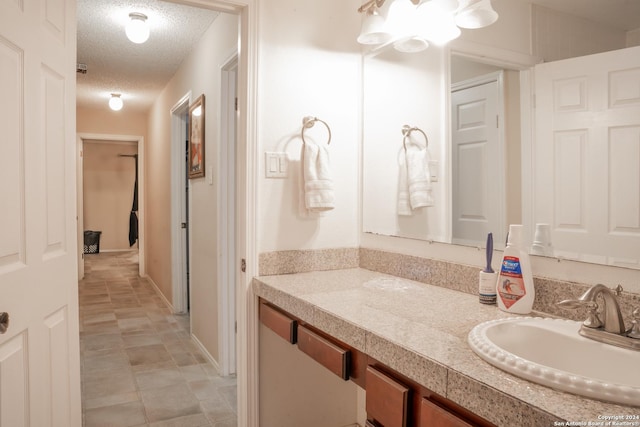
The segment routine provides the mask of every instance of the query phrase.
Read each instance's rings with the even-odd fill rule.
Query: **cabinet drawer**
[[[259,318],[262,323],[273,331],[278,335],[292,344],[297,343],[297,321],[289,317],[266,303],[262,302],[259,309]]]
[[[473,426],[452,413],[441,407],[426,399],[422,399],[421,403],[419,427],[470,427]]]
[[[375,425],[386,427],[407,427],[409,393],[409,388],[390,377],[384,373],[369,365],[366,371],[366,405],[367,419],[375,421]]]
[[[303,326],[298,326],[298,348],[322,365],[344,380],[348,380],[350,374],[349,370],[350,364],[350,351],[342,348]]]

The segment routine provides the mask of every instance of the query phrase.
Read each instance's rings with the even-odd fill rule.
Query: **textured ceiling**
[[[88,74],[77,74],[77,107],[107,108],[108,98],[112,92],[120,93],[124,103],[123,111],[146,111],[157,97],[196,43],[219,14],[213,11],[155,0],[78,0],[77,62],[87,64]],[[149,40],[142,44],[134,44],[126,38],[124,29],[130,12],[138,12],[147,15],[150,32]]]
[[[106,108],[110,92],[121,93],[125,106],[123,111],[146,111],[176,71],[183,60],[217,16],[218,12],[157,0],[78,0],[78,62],[87,64],[88,74],[77,74],[77,107]],[[542,6],[580,16],[586,19],[607,24],[625,30],[640,28],[640,0],[518,0],[528,3],[532,2]],[[137,45],[126,39],[124,28],[132,11],[147,14],[151,33],[149,40],[145,44]]]

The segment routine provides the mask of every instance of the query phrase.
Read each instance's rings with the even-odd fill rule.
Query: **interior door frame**
[[[91,133],[76,133],[77,159],[77,203],[78,265],[78,281],[84,277],[84,255],[83,246],[84,224],[83,209],[84,205],[83,190],[83,162],[84,140],[102,141],[107,142],[112,141],[133,142],[137,143],[138,153],[138,243],[139,265],[139,276],[146,277],[145,254],[145,162],[145,150],[144,137],[137,135],[105,134]]]
[[[236,144],[237,112],[236,108],[238,63],[238,52],[236,51],[221,65],[221,87],[220,154],[218,158],[220,175],[218,193],[220,197],[218,208],[219,233],[218,250],[220,257],[218,296],[219,306],[219,361],[220,373],[225,376],[236,373],[236,280],[237,258],[236,243],[237,239],[236,206],[237,190],[236,183],[237,179],[236,166],[238,161],[236,153]]]
[[[186,177],[185,150],[185,142],[187,127],[185,116],[191,102],[192,94],[190,90],[176,102],[170,111],[171,123],[171,244],[172,274],[172,309],[174,313],[179,314],[187,313],[189,306],[187,284],[186,239],[181,225],[185,220],[188,224],[188,218],[184,218],[185,198],[185,189],[188,184]]]

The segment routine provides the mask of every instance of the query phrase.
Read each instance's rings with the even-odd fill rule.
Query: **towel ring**
[[[301,136],[304,144],[306,144],[305,138],[304,135],[305,130],[314,126],[315,122],[320,122],[325,125],[328,131],[328,138],[327,145],[329,145],[331,141],[331,130],[328,124],[324,121],[315,117],[309,116],[307,116],[303,118],[303,125],[301,133]]]
[[[410,137],[412,132],[416,131],[421,133],[424,137],[425,141],[425,149],[428,149],[429,142],[426,134],[424,131],[417,127],[412,127],[408,125],[404,125],[402,128],[403,140],[403,145],[406,152],[407,149],[406,144],[406,140]]]

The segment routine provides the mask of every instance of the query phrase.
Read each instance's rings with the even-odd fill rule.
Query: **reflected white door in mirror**
[[[504,196],[503,133],[500,128],[503,122],[502,83],[502,73],[498,72],[479,78],[452,84],[451,101],[451,160],[452,182],[452,243],[474,245],[478,245],[485,240],[488,233],[493,233],[499,243],[504,241]]]
[[[535,141],[530,149],[533,160],[532,206],[527,207],[532,213],[531,234],[535,223],[550,223],[550,238],[557,257],[640,269],[640,91],[640,46],[625,49],[543,64],[535,66],[535,92],[536,106],[534,111]]]

